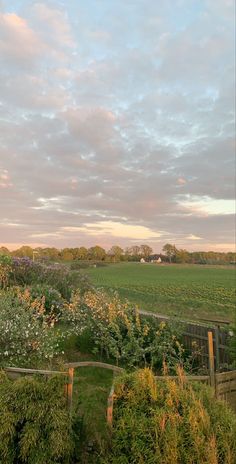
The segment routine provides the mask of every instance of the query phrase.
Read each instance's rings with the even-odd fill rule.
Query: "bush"
[[[39,284],[47,285],[57,290],[63,298],[70,299],[72,291],[79,288],[81,292],[83,292],[91,287],[87,277],[78,271],[70,271],[67,266],[55,264],[47,266],[38,262],[34,262],[28,258],[13,258],[11,277],[11,285],[29,286]]]
[[[103,464],[189,464],[234,464],[236,460],[236,415],[222,402],[216,401],[210,388],[199,384],[191,384],[185,380],[180,373],[179,382],[171,380],[166,380],[156,383],[154,376],[148,368],[131,374],[127,374],[117,380],[115,388],[114,416],[113,433],[111,439],[111,448],[101,460]]]
[[[74,451],[74,438],[71,421],[66,406],[66,399],[64,393],[64,379],[54,377],[46,381],[45,379],[34,377],[23,377],[15,381],[9,380],[4,373],[0,373],[0,462],[6,464],[65,464],[70,462]]]
[[[58,265],[54,264],[56,265],[43,266],[42,272],[39,281],[40,283],[44,283],[51,286],[60,292],[61,296],[66,299],[69,300],[74,290],[79,289],[82,293],[92,287],[88,280],[87,276],[83,275],[78,271],[71,271],[67,266],[63,265]]]
[[[44,306],[47,313],[51,313],[55,315],[55,316],[59,316],[61,310],[64,303],[64,301],[59,291],[52,287],[46,284],[37,284],[30,287],[30,291],[32,299],[40,298],[44,298]]]
[[[109,296],[102,291],[91,292],[91,291],[82,295],[78,292],[74,294],[71,301],[64,312],[63,316],[71,331],[79,335],[84,331],[87,330],[92,334],[94,346],[94,352],[104,353],[109,358],[114,358],[117,364],[121,362],[130,367],[149,365],[161,370],[164,360],[167,364],[169,369],[172,369],[176,364],[183,363],[184,350],[178,339],[178,332],[177,327],[163,322],[159,323],[155,320],[149,321],[139,317],[138,309],[128,302],[121,302],[117,295]]]
[[[5,288],[8,286],[10,275],[12,264],[12,259],[10,256],[2,254],[0,254],[0,288]]]
[[[32,300],[29,290],[22,292],[17,288],[16,292],[12,291],[2,291],[0,294],[0,365],[6,365],[31,366],[39,362],[48,361],[59,353],[59,346],[60,336],[54,328],[54,320],[46,315],[43,298]]]
[[[86,261],[75,261],[71,263],[70,268],[72,270],[76,270],[85,269],[91,267],[90,263]]]
[[[40,263],[32,261],[31,259],[26,257],[24,258],[18,258],[14,257],[12,261],[11,279],[10,283],[13,285],[17,285],[22,286],[27,285],[31,285],[37,282],[41,273],[42,266]]]
[[[106,262],[102,261],[91,260],[87,261],[78,260],[71,263],[70,268],[72,270],[77,270],[89,268],[94,267],[106,267],[108,264]]]

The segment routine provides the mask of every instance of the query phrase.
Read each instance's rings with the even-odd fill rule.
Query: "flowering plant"
[[[60,352],[60,334],[54,328],[55,319],[51,319],[45,314],[44,298],[32,300],[28,290],[23,291],[17,290],[5,291],[0,293],[0,363],[2,366],[7,365],[24,365],[29,366],[34,365],[40,361],[50,360]]]
[[[161,369],[164,359],[170,368],[183,362],[184,349],[178,339],[177,329],[170,325],[153,320],[141,318],[137,308],[127,301],[122,302],[116,293],[108,295],[102,290],[96,292],[92,291],[87,292],[82,296],[78,291],[73,295],[70,303],[65,306],[63,318],[69,325],[71,331],[77,334],[81,334],[84,330],[88,330],[92,334],[94,345],[94,352],[99,352],[115,359],[117,364],[121,362],[130,367],[145,365],[149,365]]]
[[[56,264],[46,265],[39,262],[35,262],[28,258],[13,258],[11,277],[11,284],[25,286],[41,284],[50,286],[59,292],[63,298],[70,299],[73,290],[79,288],[83,291],[88,290],[91,286],[86,276],[82,275],[79,271],[71,271],[64,265]]]

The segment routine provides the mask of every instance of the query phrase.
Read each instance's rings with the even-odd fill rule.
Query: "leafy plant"
[[[54,328],[54,318],[49,318],[45,311],[44,302],[44,298],[32,299],[29,290],[21,291],[17,288],[16,291],[0,292],[0,365],[6,365],[31,366],[43,361],[49,361],[60,352],[59,346],[60,334]]]
[[[59,292],[63,298],[70,299],[73,290],[79,288],[82,292],[89,289],[91,286],[86,276],[77,271],[70,271],[67,266],[55,264],[47,265],[37,262],[35,262],[28,258],[13,258],[11,277],[11,284],[13,285],[28,286],[41,284],[50,286]]]
[[[40,298],[44,298],[44,306],[47,313],[52,313],[56,316],[59,316],[60,314],[61,309],[64,303],[64,301],[59,291],[52,287],[46,284],[37,284],[30,287],[30,291],[32,299]]]
[[[75,437],[73,431],[72,423],[66,405],[66,399],[64,393],[64,380],[57,377],[53,377],[47,380],[34,377],[23,377],[14,381],[9,380],[4,373],[0,373],[0,462],[6,464],[69,464],[74,453],[74,443]]]
[[[109,295],[102,291],[90,292],[81,295],[78,291],[74,294],[69,304],[65,306],[63,317],[69,326],[71,331],[79,335],[87,329],[92,335],[94,343],[94,353],[99,352],[115,359],[117,364],[121,362],[126,364],[129,367],[151,365],[157,369],[161,369],[164,359],[170,368],[173,368],[176,364],[183,363],[184,359],[184,351],[182,346],[178,339],[178,331],[177,326],[169,325],[155,321],[146,320],[140,318],[137,307],[135,307],[127,301],[122,303],[117,294]]]
[[[111,446],[101,460],[102,464],[181,464],[234,464],[236,460],[236,415],[222,402],[216,401],[210,388],[206,386],[187,382],[179,370],[179,382],[166,379],[157,383],[153,374],[150,369],[143,369],[123,376],[116,381],[115,390],[113,432],[111,438]]]
[[[12,266],[12,258],[8,255],[4,254],[0,254],[0,288],[6,288],[9,282],[9,279]]]

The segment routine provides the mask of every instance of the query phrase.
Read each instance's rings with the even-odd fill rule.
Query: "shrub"
[[[77,270],[89,268],[91,266],[90,262],[84,261],[75,261],[71,263],[70,268],[72,270]]]
[[[12,291],[2,291],[0,294],[0,365],[7,365],[30,366],[41,361],[48,361],[58,354],[60,336],[54,328],[54,320],[46,315],[43,298],[32,300],[29,290],[22,292],[17,288],[16,292]]]
[[[63,265],[54,264],[46,266],[47,265],[37,262],[35,262],[28,258],[13,258],[11,276],[11,284],[13,285],[28,286],[41,284],[50,286],[58,291],[63,298],[70,299],[73,290],[79,288],[81,292],[83,292],[91,287],[87,277],[78,271],[70,271],[67,266]]]
[[[199,384],[191,384],[186,381],[181,374],[178,382],[171,380],[166,380],[156,383],[153,373],[148,368],[131,374],[127,374],[117,380],[115,388],[114,416],[113,433],[111,439],[111,448],[101,460],[102,464],[155,464],[234,464],[236,460],[236,415],[222,402],[216,401],[210,388]]]
[[[23,377],[14,381],[9,380],[4,373],[0,373],[0,462],[6,464],[65,464],[70,462],[74,451],[74,439],[71,421],[66,406],[66,399],[64,393],[64,389],[63,380],[57,377],[53,377],[47,380],[34,377]]]
[[[10,256],[2,254],[0,254],[0,288],[5,288],[8,286],[10,275],[11,270],[12,266],[12,259]]]
[[[46,284],[37,284],[30,287],[30,292],[32,299],[43,298],[44,298],[44,306],[47,313],[51,313],[55,315],[55,316],[59,316],[61,310],[64,303],[64,301],[59,291],[52,287]]]
[[[26,257],[24,258],[18,258],[14,257],[12,261],[11,280],[11,285],[21,285],[19,286],[29,285],[33,284],[38,281],[41,271],[42,267],[40,263],[32,261],[31,259]]]
[[[91,292],[91,291],[82,295],[78,292],[74,294],[63,315],[64,319],[69,325],[71,331],[79,335],[87,329],[92,335],[94,344],[94,352],[104,353],[109,357],[115,358],[117,365],[120,361],[130,367],[150,365],[157,369],[161,369],[164,360],[168,365],[169,369],[173,368],[176,364],[183,363],[184,350],[178,339],[178,334],[177,327],[163,323],[159,324],[156,320],[149,321],[141,318],[138,313],[138,309],[128,302],[121,302],[117,295],[109,296],[102,291]]]
[[[70,268],[72,270],[77,270],[89,268],[94,267],[105,267],[108,265],[107,263],[103,261],[91,260],[87,261],[83,260],[79,260],[71,263]]]

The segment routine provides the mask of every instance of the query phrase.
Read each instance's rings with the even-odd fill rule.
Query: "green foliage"
[[[0,290],[1,288],[5,288],[8,286],[9,282],[10,275],[11,271],[12,263],[12,259],[9,255],[5,254],[0,254]]]
[[[106,250],[101,247],[97,245],[88,249],[88,259],[97,260],[101,261],[105,259],[106,255]]]
[[[30,291],[32,299],[40,298],[44,297],[44,303],[45,309],[47,313],[52,313],[56,316],[60,316],[60,311],[62,307],[64,301],[59,291],[52,287],[46,284],[37,284],[30,287]]]
[[[131,374],[127,374],[117,380],[115,388],[114,417],[113,433],[111,437],[111,448],[101,460],[102,464],[204,464],[234,464],[236,460],[236,416],[224,403],[216,401],[210,388],[199,384],[190,384],[185,379],[180,371],[179,381],[165,380],[157,383],[150,369],[144,369]]]
[[[0,464],[65,464],[70,463],[74,450],[74,438],[72,424],[66,406],[66,399],[64,393],[64,380],[54,377],[48,380],[42,379],[35,377],[23,377],[15,381],[10,380],[2,372],[0,375]]]
[[[12,263],[11,282],[12,285],[28,286],[40,284],[41,285],[47,285],[53,288],[59,292],[63,298],[70,299],[73,290],[79,288],[82,292],[90,288],[90,284],[86,276],[78,271],[71,271],[67,266],[55,264],[47,266],[38,262],[34,262],[28,258],[14,258]]]
[[[60,334],[53,328],[54,320],[48,317],[45,311],[43,298],[32,300],[29,290],[22,292],[18,289],[16,291],[0,292],[0,366],[9,365],[26,366],[31,367],[36,365],[40,362],[47,362],[60,352],[59,347]]]
[[[38,262],[34,262],[28,257],[14,257],[12,262],[11,277],[10,281],[11,285],[18,285],[22,286],[27,285],[31,285],[35,283],[39,280],[42,270],[42,265]]]
[[[175,245],[173,245],[168,243],[164,245],[162,250],[163,250],[164,253],[168,258],[170,262],[175,259],[177,253],[177,249],[176,249]]]
[[[137,308],[132,305],[127,301],[122,303],[116,293],[112,296],[100,291],[95,292],[88,292],[81,296],[78,292],[74,294],[73,298],[63,313],[64,321],[68,324],[70,332],[79,335],[85,331],[89,331],[92,334],[94,347],[94,353],[99,353],[104,354],[109,358],[115,359],[116,363],[121,363],[131,368],[137,366],[150,365],[160,370],[164,361],[168,364],[169,370],[177,364],[184,362],[184,350],[178,339],[178,331],[177,324],[172,325],[151,320],[140,318]]]

